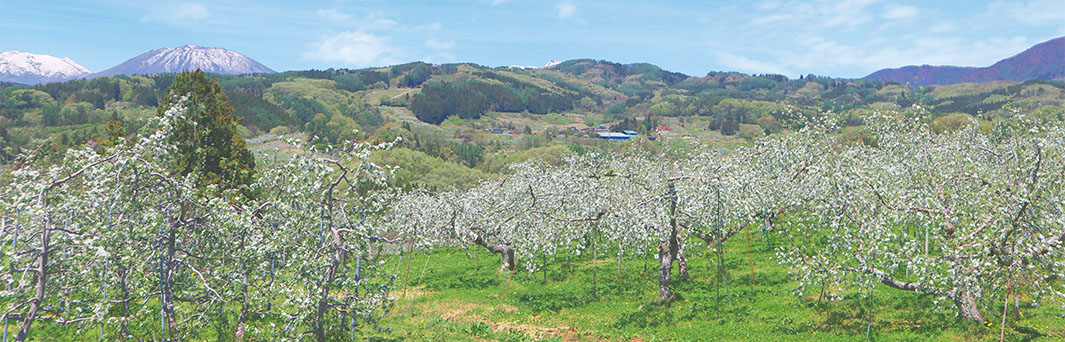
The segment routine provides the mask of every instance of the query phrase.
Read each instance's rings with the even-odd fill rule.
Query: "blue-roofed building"
[[[638,132],[630,130],[625,130],[621,132],[627,135],[633,136],[638,135]]]
[[[598,133],[598,137],[603,139],[614,140],[626,140],[630,138],[631,136],[627,134],[623,133],[613,132],[604,132],[602,133]]]

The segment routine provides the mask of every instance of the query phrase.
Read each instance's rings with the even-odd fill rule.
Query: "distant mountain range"
[[[0,82],[7,82],[23,84],[37,84],[87,78],[92,78],[119,75],[177,73],[184,71],[200,69],[206,72],[220,74],[233,74],[275,73],[275,71],[252,59],[235,51],[219,48],[201,47],[192,44],[179,47],[155,49],[130,59],[116,66],[100,72],[92,73],[86,68],[68,59],[16,51],[5,51],[0,54]]]
[[[275,71],[240,53],[222,48],[202,47],[190,44],[181,47],[154,49],[106,70],[94,73],[69,59],[17,51],[5,51],[0,54],[0,81],[23,84],[33,84],[118,75],[175,73],[199,69],[209,73],[230,74],[275,73]],[[877,71],[863,78],[867,80],[892,81],[916,86],[995,81],[999,80],[1022,81],[1033,79],[1057,80],[1065,79],[1065,37],[1060,37],[1036,45],[1021,53],[987,67],[930,66],[908,66]],[[543,68],[553,68],[560,63],[552,60]]]
[[[62,58],[13,50],[0,52],[0,81],[24,84],[36,84],[80,78],[90,73],[90,70],[66,57]]]
[[[1023,81],[1032,79],[1056,80],[1065,78],[1065,37],[1060,37],[1036,45],[1019,54],[1002,60],[988,67],[933,66],[925,65],[880,70],[862,78],[866,80],[895,81],[903,84],[908,83],[915,86],[956,84],[961,83],[977,83],[1004,80],[1013,81]]]

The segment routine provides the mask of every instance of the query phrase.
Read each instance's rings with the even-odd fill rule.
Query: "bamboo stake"
[[[421,274],[419,278],[418,284],[415,286],[420,286],[420,285],[422,281],[426,270],[432,254],[432,250],[430,250],[428,255],[427,256],[426,261]]]
[[[1008,301],[1011,290],[1012,282],[1011,278],[1007,286],[1007,292],[1003,302],[1004,304],[1003,310],[1002,319],[1000,330],[1000,342],[1004,341],[1004,337],[1006,318],[1008,312],[1008,308],[1009,304]],[[1016,299],[1016,295],[1015,296]]]
[[[407,290],[407,286],[409,282],[409,273],[411,265],[413,259],[413,255],[408,257],[408,261],[406,269],[404,273],[403,290],[403,297],[406,298]],[[413,253],[413,240],[411,240],[409,244],[408,253]]]
[[[756,280],[754,272],[754,264],[752,251],[751,246],[750,233],[749,235],[750,226],[748,225],[745,229],[745,234],[747,239],[748,255],[750,263],[751,278],[752,286],[756,287]]]
[[[593,287],[592,292],[593,298],[597,298],[597,249],[596,236],[597,230],[593,232],[592,242],[593,256]]]
[[[511,280],[512,280],[513,274],[516,269],[516,267],[512,269],[511,269],[509,273],[508,274],[507,283],[501,297],[500,306],[504,303],[507,291],[508,291]]]
[[[870,339],[871,332],[871,328],[873,324],[873,291],[875,286],[869,288],[868,295],[868,313],[867,318],[868,320],[866,334],[866,339]]]
[[[545,256],[545,263],[541,271],[543,274],[543,282],[541,283],[546,284],[547,282],[548,273],[547,270],[547,261],[546,263],[547,258]]]

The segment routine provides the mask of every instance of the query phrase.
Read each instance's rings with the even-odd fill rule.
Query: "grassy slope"
[[[588,256],[573,261],[572,276],[566,270],[564,257],[548,267],[546,284],[542,273],[532,274],[518,270],[508,288],[505,273],[499,273],[499,258],[479,250],[477,258],[471,260],[464,251],[454,249],[432,253],[427,264],[424,252],[411,259],[404,257],[393,294],[398,300],[392,315],[383,322],[394,331],[378,336],[383,340],[449,341],[454,340],[546,341],[593,340],[668,341],[720,340],[751,341],[801,340],[848,341],[865,338],[867,327],[874,340],[928,341],[987,341],[999,339],[1002,306],[983,312],[989,322],[971,323],[958,320],[949,307],[937,312],[933,298],[882,287],[875,288],[871,302],[852,293],[842,301],[818,303],[818,293],[809,293],[800,300],[791,293],[795,285],[784,268],[771,260],[773,253],[753,234],[755,286],[751,285],[750,266],[742,234],[728,243],[725,259],[730,298],[717,280],[713,254],[701,244],[694,245],[689,265],[692,279],[675,285],[681,299],[665,307],[654,302],[657,295],[655,262],[649,258],[646,273],[643,260],[625,260],[620,278],[614,252],[605,252],[599,262],[598,300],[591,298],[592,262]],[[1065,311],[1059,303],[1047,303],[1040,308],[1022,304],[1023,318],[1011,313],[1007,319],[1006,338],[1012,341],[1059,341],[1065,333]],[[872,304],[872,326],[868,325],[867,307]],[[409,273],[403,271],[412,260]],[[396,267],[395,259],[387,267]]]

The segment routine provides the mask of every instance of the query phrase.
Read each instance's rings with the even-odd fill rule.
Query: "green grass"
[[[948,302],[942,311],[935,308],[934,298],[877,286],[871,302],[851,292],[840,302],[818,301],[818,293],[812,290],[803,298],[794,297],[792,290],[795,286],[786,269],[772,261],[773,254],[753,231],[753,273],[758,285],[751,285],[752,268],[744,235],[736,235],[726,246],[725,262],[728,290],[717,278],[715,256],[702,243],[693,243],[689,250],[690,280],[674,282],[675,299],[669,303],[658,302],[655,261],[650,257],[624,259],[619,277],[615,251],[600,251],[596,297],[592,293],[593,262],[589,253],[571,259],[572,273],[561,256],[553,260],[542,273],[515,272],[508,287],[506,274],[499,271],[500,259],[479,249],[475,257],[460,249],[450,248],[403,257],[397,266],[398,256],[385,256],[387,262],[380,271],[398,270],[397,280],[390,294],[397,299],[390,315],[381,321],[383,331],[371,335],[371,341],[717,341],[850,341],[867,339],[885,341],[999,341],[1002,304],[983,310],[987,322],[969,322],[956,318]],[[1023,316],[1016,316],[1011,305],[1005,331],[1007,341],[1060,341],[1065,333],[1065,310],[1060,302],[1046,302],[1038,307],[1022,303]],[[44,320],[36,322],[30,340],[95,341],[100,325],[62,326]],[[238,307],[236,302],[226,304],[225,319],[220,324],[213,321],[195,334],[194,340],[229,340],[233,335]],[[132,304],[134,311],[146,310],[130,327],[140,337],[159,336],[158,303],[151,299],[146,305]],[[249,324],[269,332],[279,330],[286,321],[253,316]],[[107,339],[116,336],[114,323],[104,328]],[[9,338],[13,338],[18,324],[9,324]]]
[[[746,253],[746,243],[740,235],[728,244],[725,260],[729,290],[717,280],[713,255],[701,243],[693,247],[688,266],[693,279],[675,282],[676,300],[666,304],[657,302],[657,275],[653,258],[644,259],[625,260],[620,277],[614,252],[603,252],[599,264],[597,298],[592,297],[592,262],[588,255],[573,261],[572,276],[565,266],[565,258],[559,258],[546,268],[547,281],[542,273],[516,272],[508,288],[505,273],[499,272],[499,257],[482,252],[473,260],[464,251],[451,249],[433,253],[423,275],[427,254],[415,255],[408,275],[401,266],[393,294],[398,300],[391,316],[382,322],[393,331],[377,337],[383,340],[408,340],[589,341],[697,341],[710,340],[761,341],[794,340],[849,341],[866,339],[867,328],[871,340],[898,341],[995,341],[999,339],[1002,305],[982,312],[991,324],[964,321],[955,317],[951,307],[936,310],[934,298],[877,286],[871,302],[852,293],[838,302],[818,301],[818,292],[798,299],[791,291],[795,286],[784,267],[776,264],[766,246],[756,239],[753,254],[756,286],[751,284],[751,265]],[[1011,313],[1007,320],[1006,339],[1012,341],[1058,341],[1065,333],[1062,303],[1045,303],[1040,307],[1022,305],[1023,318]],[[394,258],[386,268],[395,266]]]

